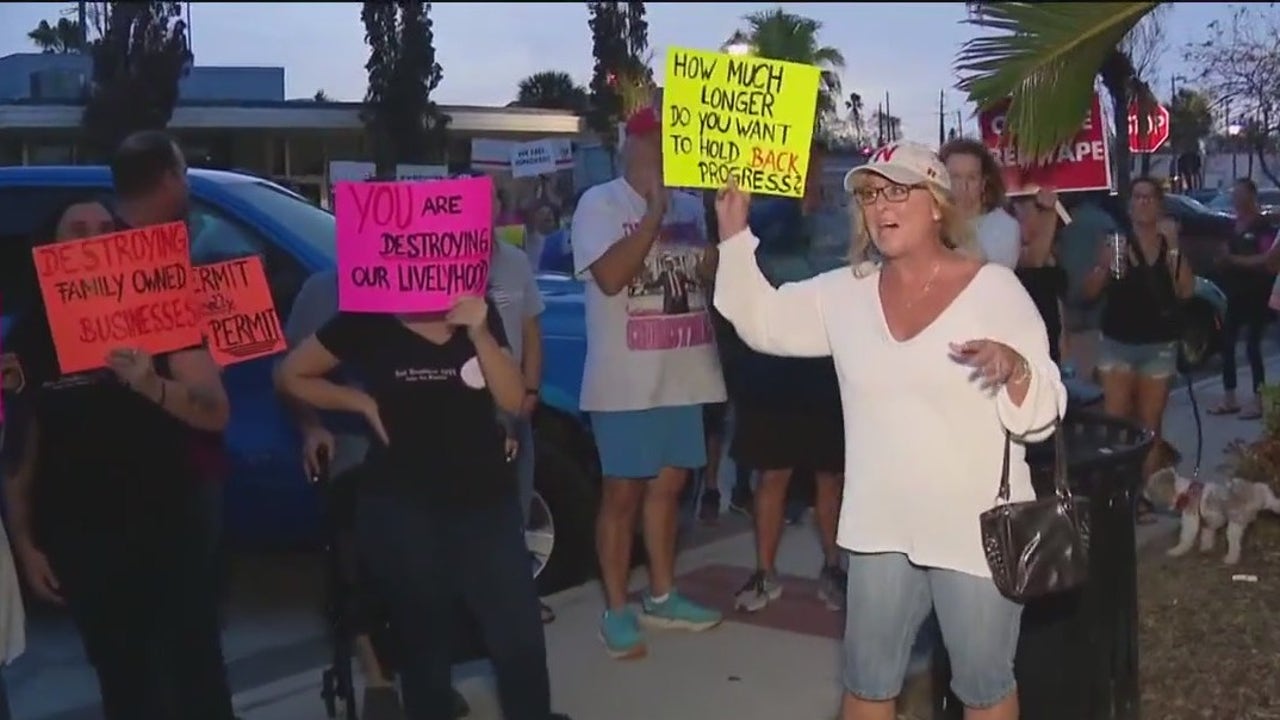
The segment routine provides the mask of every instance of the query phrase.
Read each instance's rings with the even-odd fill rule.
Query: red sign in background
[[[1136,153],[1153,153],[1160,149],[1169,139],[1171,130],[1170,123],[1171,117],[1168,109],[1158,103],[1151,114],[1147,134],[1143,135],[1139,126],[1139,108],[1137,103],[1131,103],[1128,112],[1128,130],[1130,151]]]
[[[1012,195],[1024,194],[1042,187],[1047,187],[1063,192],[1111,189],[1110,159],[1099,99],[1095,94],[1080,130],[1071,141],[1060,146],[1053,152],[1039,159],[1021,158],[1010,140],[1004,133],[1008,101],[980,113],[979,118],[982,140],[991,151],[1001,167],[1007,191]]]

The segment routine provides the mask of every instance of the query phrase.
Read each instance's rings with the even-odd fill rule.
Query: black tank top
[[[1101,320],[1102,334],[1110,339],[1129,344],[1151,344],[1175,341],[1180,336],[1175,316],[1178,302],[1174,282],[1167,265],[1168,247],[1166,239],[1162,236],[1156,257],[1147,263],[1137,239],[1130,235],[1130,257],[1126,259],[1127,271],[1124,278],[1111,280],[1106,290]],[[1138,255],[1140,262],[1134,262],[1133,255]]]

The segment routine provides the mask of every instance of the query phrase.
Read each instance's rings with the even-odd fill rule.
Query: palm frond
[[[1005,128],[1022,156],[1038,158],[1074,136],[1090,106],[1096,75],[1133,27],[1160,4],[1151,2],[1068,3],[980,2],[966,23],[995,33],[967,41],[957,57],[956,70],[962,76],[958,86],[979,108],[986,109],[1012,98]]]

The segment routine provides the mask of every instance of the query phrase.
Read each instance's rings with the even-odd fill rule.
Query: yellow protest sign
[[[526,230],[524,225],[519,224],[497,226],[495,229],[495,235],[499,240],[517,247],[523,247],[525,243],[525,238]]]
[[[820,71],[816,66],[672,47],[667,51],[663,95],[663,144],[664,182],[668,187],[720,188],[732,175],[744,189],[757,193],[795,197],[803,196],[815,116]]]

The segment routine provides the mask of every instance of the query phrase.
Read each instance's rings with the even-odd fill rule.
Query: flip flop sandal
[[[1261,408],[1250,408],[1247,410],[1243,410],[1238,417],[1241,420],[1254,420],[1261,419],[1263,415]]]
[[[1223,403],[1215,406],[1207,410],[1208,414],[1215,416],[1231,415],[1239,413],[1241,409],[1238,405],[1231,405]]]

